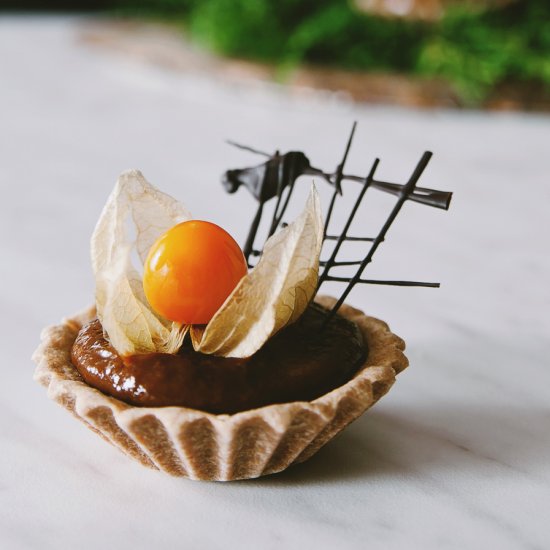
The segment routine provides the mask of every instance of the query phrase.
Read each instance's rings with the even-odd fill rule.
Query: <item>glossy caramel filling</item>
[[[121,357],[105,338],[100,322],[96,319],[84,326],[79,333],[72,348],[72,361],[83,378],[88,384],[131,405],[142,406],[181,406],[213,413],[233,413],[271,404],[315,399],[348,381],[366,359],[367,347],[355,323],[336,314],[324,328],[323,323],[328,312],[317,304],[311,304],[298,321],[282,330],[268,341],[258,352],[247,358],[226,358],[195,352],[188,339],[177,354],[154,353]]]

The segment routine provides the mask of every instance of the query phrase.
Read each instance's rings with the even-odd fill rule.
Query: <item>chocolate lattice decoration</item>
[[[272,155],[248,146],[229,141],[233,146],[267,158],[265,162],[257,166],[240,169],[229,170],[224,174],[222,182],[227,192],[234,193],[241,186],[245,186],[257,200],[258,206],[243,251],[249,266],[252,257],[260,256],[262,251],[254,246],[266,203],[272,199],[276,199],[266,240],[280,227],[285,225],[283,218],[290,202],[297,179],[303,175],[318,176],[332,186],[333,191],[325,218],[324,241],[337,241],[328,259],[320,261],[320,272],[317,291],[325,281],[348,283],[328,316],[327,323],[340,307],[356,284],[366,284],[427,287],[440,287],[439,283],[398,280],[380,280],[363,278],[363,273],[407,200],[445,210],[449,208],[453,193],[415,186],[433,154],[425,151],[405,185],[378,180],[374,177],[380,161],[375,159],[366,177],[345,174],[344,169],[354,136],[356,127],[354,123],[341,161],[332,173],[313,167],[304,152],[293,151],[282,154],[278,151]],[[397,200],[376,236],[349,236],[348,232],[366,194],[371,188],[395,195]],[[336,200],[342,195],[342,184],[344,180],[359,182],[362,186],[340,234],[329,234],[329,228]],[[352,241],[370,243],[368,250],[362,259],[351,261],[338,261],[337,257],[343,243]],[[332,275],[331,270],[336,267],[357,265],[354,276],[344,277]]]

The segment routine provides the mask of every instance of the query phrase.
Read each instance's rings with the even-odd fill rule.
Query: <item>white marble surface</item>
[[[2,378],[0,388],[0,548],[41,548],[423,548],[545,549],[550,547],[548,512],[550,505],[550,214],[550,118],[540,115],[432,111],[416,112],[392,108],[358,107],[324,95],[290,95],[275,89],[245,89],[206,79],[167,71],[85,46],[77,39],[82,21],[69,19],[23,19],[0,18],[0,198]],[[382,158],[380,175],[403,181],[424,149],[436,153],[421,184],[456,191],[451,211],[446,213],[409,203],[376,258],[369,275],[442,281],[441,290],[368,287],[354,290],[350,302],[385,320],[406,339],[411,366],[384,399],[309,462],[267,479],[227,484],[194,482],[147,470],[104,443],[47,398],[44,390],[33,382],[30,357],[43,327],[89,303],[93,292],[87,242],[101,208],[119,172],[135,166],[157,185],[184,200],[197,217],[215,220],[242,240],[253,204],[244,192],[226,199],[217,180],[225,168],[248,163],[251,158],[222,144],[230,136],[271,150],[277,146],[306,149],[312,158],[329,169],[336,161],[353,118],[360,122],[349,170],[364,172],[376,154]]]

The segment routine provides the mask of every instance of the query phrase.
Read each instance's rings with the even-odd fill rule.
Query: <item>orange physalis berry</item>
[[[176,225],[163,234],[153,245],[145,262],[143,279],[144,291],[151,307],[160,315],[170,320],[185,324],[207,324],[247,272],[247,264],[239,245],[224,229],[210,222],[195,220],[191,220]]]

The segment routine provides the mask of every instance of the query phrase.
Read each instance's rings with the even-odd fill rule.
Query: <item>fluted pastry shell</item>
[[[32,356],[37,367],[33,378],[48,389],[48,396],[63,406],[91,429],[123,452],[146,466],[161,470],[171,475],[194,479],[223,481],[253,478],[282,471],[292,464],[306,461],[339,432],[364,412],[390,389],[397,374],[407,367],[408,361],[402,352],[405,347],[404,341],[392,333],[385,322],[366,315],[359,310],[344,304],[338,312],[357,324],[369,348],[368,359],[349,382],[310,402],[294,402],[271,405],[230,415],[224,414],[217,415],[182,407],[136,407],[106,395],[85,383],[71,362],[71,348],[81,327],[96,316],[94,307],[43,330],[41,344]],[[335,303],[335,298],[318,296],[317,301],[328,308]]]

